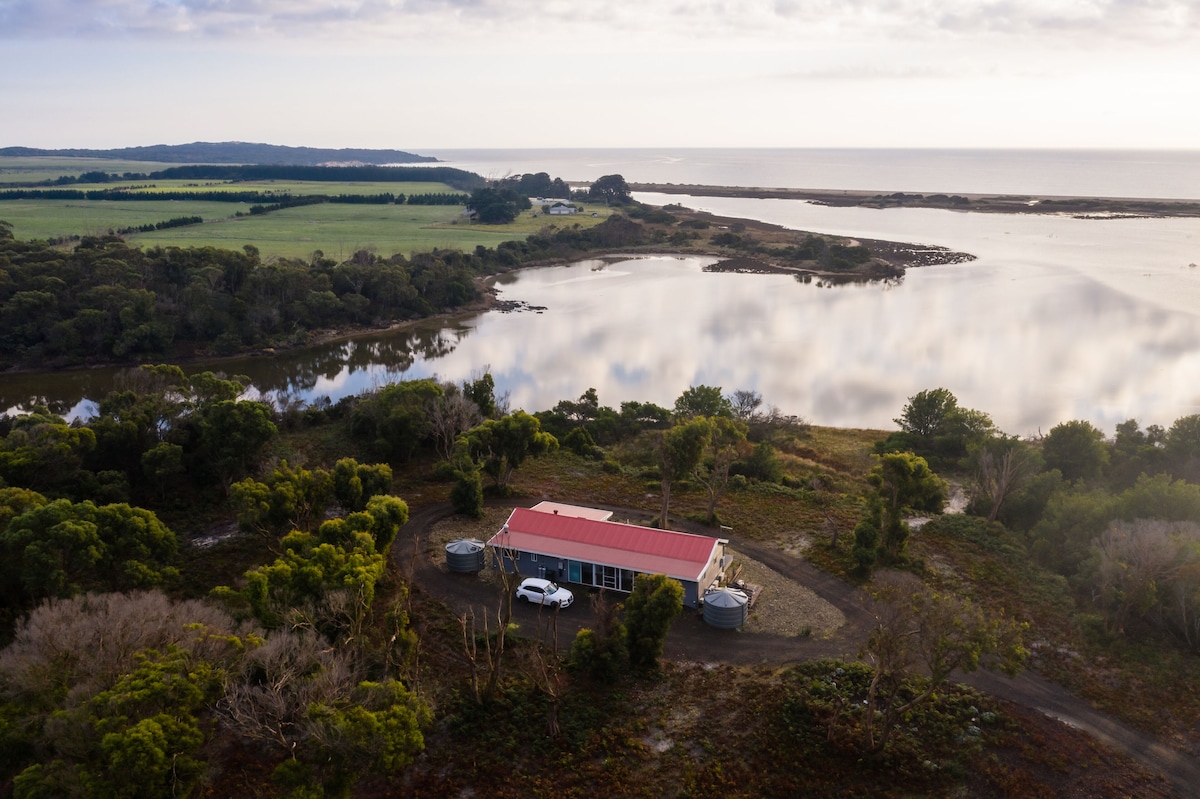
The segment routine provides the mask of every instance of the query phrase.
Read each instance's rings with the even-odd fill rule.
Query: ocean
[[[753,149],[648,148],[644,149],[527,149],[421,150],[421,154],[435,156],[450,165],[476,172],[489,178],[540,172],[572,182],[588,182],[606,174],[621,174],[629,182],[810,189],[832,189],[895,192],[1034,195],[1182,199],[1200,199],[1200,150],[1178,151],[1111,150]]]

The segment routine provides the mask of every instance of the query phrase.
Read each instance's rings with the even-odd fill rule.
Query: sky
[[[1200,73],[1200,0],[466,0],[0,0],[0,146],[101,148],[203,141],[251,141],[298,146],[427,149],[498,147],[996,147],[1190,149],[1200,146],[1200,105],[1195,98],[1195,79]]]

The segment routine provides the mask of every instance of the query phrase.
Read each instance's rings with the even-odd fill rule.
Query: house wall
[[[493,566],[499,569],[501,560],[507,572],[515,570],[525,577],[543,577],[565,585],[601,588],[628,593],[632,590],[633,580],[637,572],[617,569],[599,564],[567,560],[548,554],[508,550],[496,550],[497,557],[493,559]],[[684,591],[683,604],[692,607],[699,607],[700,582],[676,578],[682,584]]]

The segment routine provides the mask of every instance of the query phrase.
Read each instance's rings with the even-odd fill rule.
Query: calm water
[[[646,195],[647,202],[681,202],[725,215],[763,219],[803,230],[942,245],[976,254],[979,260],[966,264],[910,270],[901,283],[827,287],[786,277],[703,273],[704,259],[640,258],[531,270],[506,277],[501,296],[547,308],[544,312],[490,313],[443,329],[431,328],[265,358],[195,365],[250,375],[258,391],[279,402],[352,395],[395,379],[436,375],[459,382],[489,364],[500,390],[510,392],[513,406],[537,411],[594,386],[605,405],[636,398],[669,405],[687,385],[702,383],[761,391],[767,402],[823,425],[890,427],[908,395],[944,385],[966,405],[987,411],[1008,432],[1028,434],[1072,418],[1088,419],[1108,431],[1127,417],[1168,426],[1178,416],[1200,412],[1200,266],[1200,220],[1077,220],[1060,217],[968,214],[926,209],[823,208],[796,201],[717,199]],[[32,396],[55,402],[56,409],[81,416],[111,385],[112,371],[97,370],[80,373],[0,377],[0,408],[27,404]],[[1023,192],[1191,196],[1130,167],[1148,154],[1112,157],[1095,170],[1045,170],[1058,189],[1039,188],[1026,176]],[[632,180],[662,180],[573,152],[574,171],[554,168],[554,152],[534,167],[510,171],[546,171],[576,178],[620,170]],[[790,185],[782,180],[741,180],[736,175],[769,175],[772,150],[759,152],[760,159],[723,182],[703,176],[708,167],[665,165],[683,175],[676,182]],[[995,165],[958,171],[962,185],[936,185],[946,191],[1003,191],[1004,170]],[[1172,169],[1200,189],[1195,154],[1176,159]],[[1085,184],[1102,180],[1118,189],[1085,191]],[[918,191],[923,185],[891,183],[888,189]],[[897,176],[908,168],[902,158],[888,167]],[[854,189],[844,169],[836,186]],[[1088,153],[1045,157],[1093,159]],[[962,154],[922,155],[942,161]],[[492,153],[493,163],[508,163],[507,156]]]

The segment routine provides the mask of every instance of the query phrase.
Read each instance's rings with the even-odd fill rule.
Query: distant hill
[[[190,164],[319,165],[329,163],[359,163],[375,165],[395,163],[435,162],[439,159],[396,150],[358,149],[353,148],[333,149],[298,147],[242,142],[195,142],[181,145],[158,145],[112,149],[43,149],[24,147],[0,148],[0,157],[35,157],[40,156],[92,158]]]

